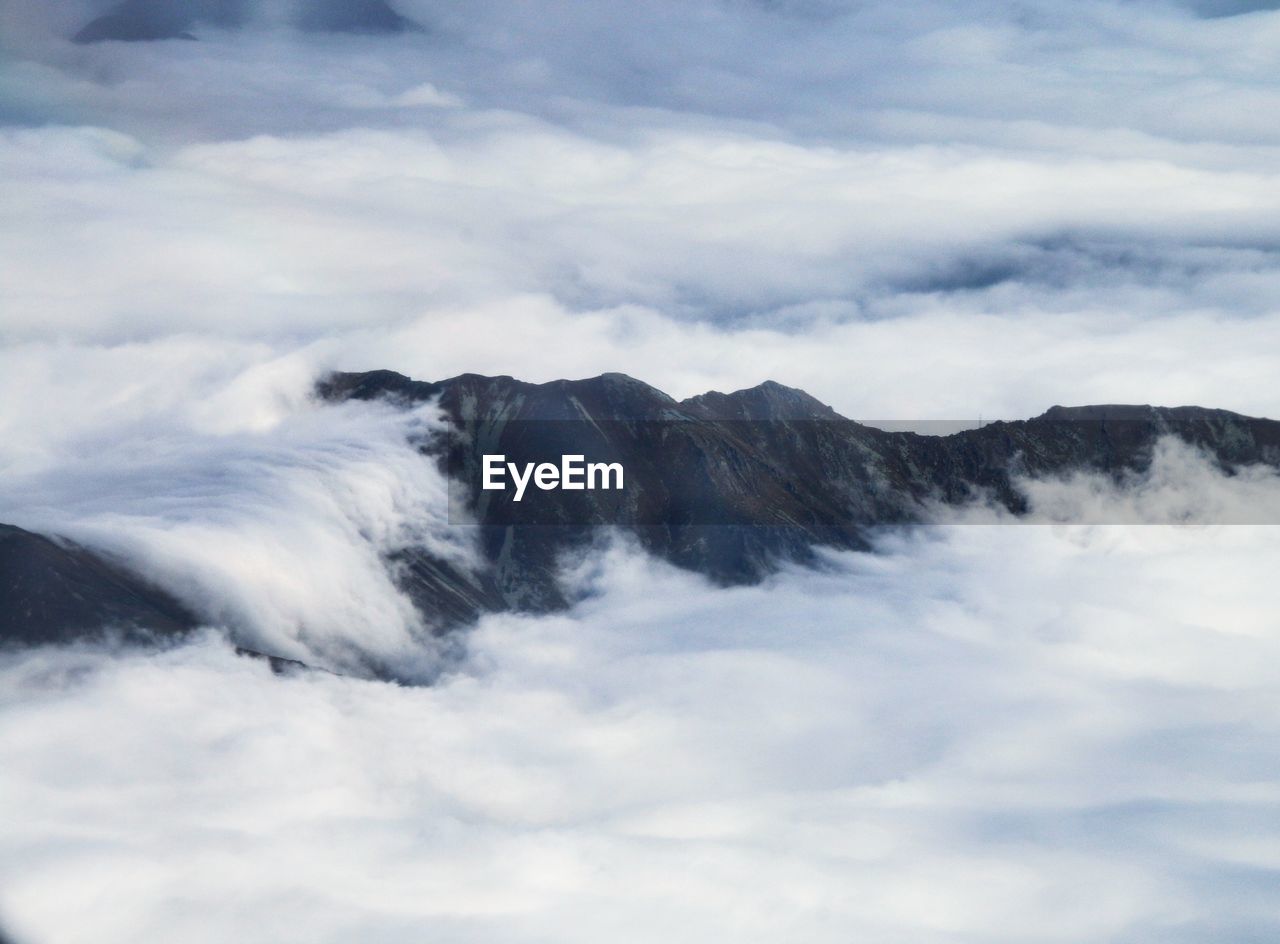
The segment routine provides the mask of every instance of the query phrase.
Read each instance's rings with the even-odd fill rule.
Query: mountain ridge
[[[1020,479],[1094,472],[1121,482],[1149,467],[1158,440],[1171,435],[1200,450],[1228,475],[1248,464],[1280,469],[1280,422],[1211,408],[1113,404],[1052,408],[1026,420],[999,421],[942,436],[887,431],[850,420],[804,391],[771,381],[728,393],[713,391],[680,400],[620,372],[531,384],[513,377],[466,373],[439,381],[420,381],[389,370],[326,374],[315,383],[315,401],[322,406],[352,400],[383,400],[400,409],[434,401],[447,421],[449,436],[428,436],[414,445],[451,478],[451,488],[479,547],[478,567],[439,558],[424,546],[403,547],[387,555],[386,566],[433,633],[447,633],[494,611],[547,612],[573,603],[560,580],[564,556],[589,551],[603,534],[627,533],[645,552],[724,586],[758,582],[786,563],[813,564],[822,548],[871,550],[876,529],[928,523],[939,507],[989,501],[1016,518],[1029,510]],[[57,538],[0,525],[0,645],[61,643],[99,635],[108,628],[136,639],[170,638],[186,632],[200,621],[185,605],[106,554]],[[518,503],[478,488],[480,455],[490,451],[519,461],[573,453],[621,463],[627,470],[628,487],[620,492],[562,492],[558,501]]]
[[[110,41],[145,42],[175,39],[195,40],[194,30],[204,27],[231,30],[242,29],[254,21],[254,4],[248,0],[122,0],[104,13],[88,22],[72,36],[72,42],[81,45]],[[421,25],[397,12],[386,0],[296,0],[289,19],[293,26],[304,33],[393,34],[424,31]]]
[[[387,368],[354,372],[330,371],[317,382],[316,391],[321,400],[370,399],[401,396],[418,402],[462,384],[510,385],[523,390],[574,390],[599,384],[613,384],[633,386],[650,391],[672,405],[700,412],[724,401],[740,403],[747,399],[758,402],[788,398],[805,405],[821,418],[841,420],[874,429],[874,425],[845,416],[802,389],[785,385],[771,379],[729,392],[711,390],[678,400],[661,390],[624,372],[610,371],[583,378],[559,378],[540,382],[522,381],[509,374],[490,375],[467,371],[438,381],[421,381]],[[1085,420],[1102,419],[1135,420],[1164,415],[1193,416],[1217,416],[1268,423],[1279,421],[1224,409],[1194,405],[1163,406],[1148,404],[1107,403],[1074,405],[1056,404],[1037,414],[1018,420],[996,419],[989,424],[1016,423],[1055,419]],[[771,419],[767,412],[741,417],[748,419]]]
[[[886,431],[848,419],[803,391],[771,381],[726,394],[713,391],[680,401],[624,373],[532,384],[509,377],[465,374],[435,382],[420,382],[390,371],[330,374],[316,386],[321,401],[386,399],[401,404],[435,401],[460,440],[512,457],[534,458],[539,449],[620,459],[638,479],[633,499],[572,495],[546,519],[508,503],[500,520],[490,515],[493,499],[474,490],[479,472],[477,450],[446,458],[438,444],[423,446],[451,476],[472,482],[470,508],[483,514],[477,527],[495,591],[514,608],[553,608],[566,602],[557,590],[558,556],[591,543],[594,525],[620,522],[648,552],[725,585],[758,581],[785,561],[812,562],[818,546],[866,551],[873,527],[925,523],[932,503],[958,505],[983,498],[1017,516],[1028,510],[1017,479],[1091,471],[1119,478],[1148,468],[1158,438],[1171,434],[1206,452],[1225,471],[1247,463],[1280,467],[1280,422],[1200,407],[1163,408],[1146,405],[1058,406],[1027,420],[999,421],[942,436]]]

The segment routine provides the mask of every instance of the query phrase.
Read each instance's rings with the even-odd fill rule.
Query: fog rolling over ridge
[[[1277,794],[1280,336],[1278,4],[1238,0],[784,0],[474,0],[0,0],[0,800],[0,933],[15,944],[541,942],[875,942],[879,944],[1255,944],[1280,932]],[[480,490],[481,457],[492,451],[523,467],[573,454],[622,464],[627,487],[593,492]],[[956,435],[921,436],[843,419],[882,417],[921,424],[982,416]]]
[[[748,942],[790,934],[837,942],[852,930],[899,939],[1145,940],[1154,926],[1178,940],[1241,939],[1278,921],[1269,894],[1274,820],[1264,785],[1276,772],[1265,745],[1274,737],[1274,528],[954,529],[760,586],[709,592],[695,579],[625,552],[598,557],[582,576],[594,588],[583,608],[561,617],[490,617],[469,637],[467,663],[433,686],[400,688],[318,673],[281,678],[211,639],[156,655],[69,650],[31,652],[4,660],[3,790],[26,814],[3,832],[5,915],[26,938],[122,940],[176,934],[192,941],[342,939],[353,924],[374,940],[415,940],[425,929],[461,939],[698,940],[720,930]],[[45,852],[50,823],[65,831],[57,853]]]
[[[873,551],[888,528],[959,522],[1274,524],[1280,520],[1280,423],[1216,410],[1138,406],[1056,407],[1029,421],[998,422],[940,437],[880,430],[847,420],[806,393],[771,382],[729,394],[711,392],[679,401],[625,374],[533,385],[507,377],[464,375],[434,384],[377,371],[325,375],[285,428],[230,447],[193,431],[155,454],[169,454],[167,468],[133,469],[140,490],[100,488],[120,473],[100,468],[100,456],[63,486],[43,474],[12,484],[6,511],[53,538],[7,526],[1,535],[8,579],[1,597],[3,639],[24,645],[93,641],[104,632],[139,642],[180,640],[199,626],[220,626],[241,649],[350,674],[421,683],[437,677],[441,651],[459,644],[455,633],[490,612],[547,613],[580,601],[564,569],[616,539],[721,586],[760,583],[791,564],[822,566],[824,551]],[[613,469],[602,490],[548,491],[543,480],[523,495],[535,464],[552,468],[568,455]],[[488,459],[527,469],[521,489],[488,486]],[[298,569],[329,581],[324,591],[303,585],[282,607],[279,591],[303,578]],[[55,506],[43,512],[22,506],[21,496],[32,493]],[[245,539],[270,542],[266,556]]]

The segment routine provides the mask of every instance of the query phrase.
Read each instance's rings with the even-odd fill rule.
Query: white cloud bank
[[[806,388],[851,416],[908,419],[1029,416],[1058,401],[1188,402],[1280,415],[1270,379],[1280,368],[1274,49],[1280,12],[1202,19],[1184,5],[1128,2],[1048,3],[732,3],[468,4],[465,10],[424,0],[402,6],[432,31],[398,38],[307,38],[271,28],[203,35],[200,42],[72,46],[63,39],[79,12],[4,7],[10,54],[0,66],[0,156],[6,215],[0,231],[4,339],[111,345],[181,335],[331,345],[339,367],[392,367],[427,378],[474,370],[540,379],[624,369],[681,396],[772,379]]]
[[[540,619],[490,618],[471,636],[468,666],[433,688],[411,689],[315,674],[279,679],[211,639],[162,655],[44,652],[6,659],[0,671],[0,788],[9,825],[0,837],[0,905],[21,941],[378,941],[844,941],[860,937],[886,942],[1254,941],[1280,931],[1280,909],[1269,893],[1280,869],[1275,803],[1280,591],[1271,577],[1278,548],[1274,528],[959,528],[892,543],[883,555],[841,557],[829,573],[790,573],[763,587],[709,593],[698,581],[617,551],[584,575],[598,594],[568,615]]]

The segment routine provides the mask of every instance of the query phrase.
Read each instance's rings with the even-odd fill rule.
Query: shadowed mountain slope
[[[7,525],[0,525],[0,645],[11,644],[31,645],[67,642],[113,632],[127,638],[149,638],[179,635],[195,626],[195,618],[171,596],[102,556],[70,542],[50,538]]]

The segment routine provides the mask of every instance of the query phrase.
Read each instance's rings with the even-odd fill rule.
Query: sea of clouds
[[[806,389],[848,416],[912,421],[1030,417],[1059,402],[1190,403],[1280,417],[1279,15],[1266,3],[1050,2],[503,2],[395,4],[428,29],[399,37],[301,36],[265,13],[240,32],[199,31],[199,41],[74,46],[66,39],[107,4],[0,2],[0,522],[64,534],[122,556],[185,600],[213,630],[170,651],[39,650],[0,658],[0,921],[19,944],[54,942],[591,941],[1263,941],[1280,930],[1277,761],[1280,534],[1249,523],[1280,513],[1274,475],[1224,477],[1189,450],[1163,443],[1151,473],[1124,486],[1090,477],[1025,484],[1041,527],[1009,527],[990,509],[746,589],[717,590],[620,545],[568,569],[585,599],[555,617],[493,616],[444,653],[385,571],[384,554],[414,543],[466,564],[474,548],[446,522],[444,481],[411,444],[436,418],[372,404],[316,405],[308,391],[324,370],[390,368],[427,380],[473,370],[537,381],[623,370],[680,397],[774,380]],[[352,674],[276,675],[234,654],[220,627],[267,650]],[[435,685],[406,688],[353,677],[389,662]]]
[[[469,658],[432,687],[406,687],[315,673],[279,678],[213,636],[169,652],[35,651],[0,662],[0,789],[8,822],[0,838],[0,902],[19,941],[512,941],[846,941],[853,937],[889,942],[1265,941],[1280,929],[1280,908],[1270,893],[1280,861],[1277,809],[1280,661],[1275,529],[952,527],[892,541],[878,554],[835,558],[826,572],[790,572],[761,587],[717,590],[620,548],[579,575],[594,596],[564,616],[487,618],[468,638]]]
[[[6,343],[137,344],[178,334],[332,345],[342,367],[389,367],[431,378],[472,370],[542,380],[622,369],[678,396],[751,385],[767,377],[806,389],[849,416],[894,419],[1030,416],[1057,402],[1201,403],[1257,414],[1280,414],[1274,387],[1280,289],[1275,60],[1280,24],[1268,11],[1207,19],[1179,5],[1149,2],[844,4],[698,0],[692,3],[403,3],[429,30],[397,37],[304,36],[266,25],[168,43],[74,46],[64,38],[102,4],[45,5],[9,0],[0,5],[0,166],[4,166],[0,254]]]

